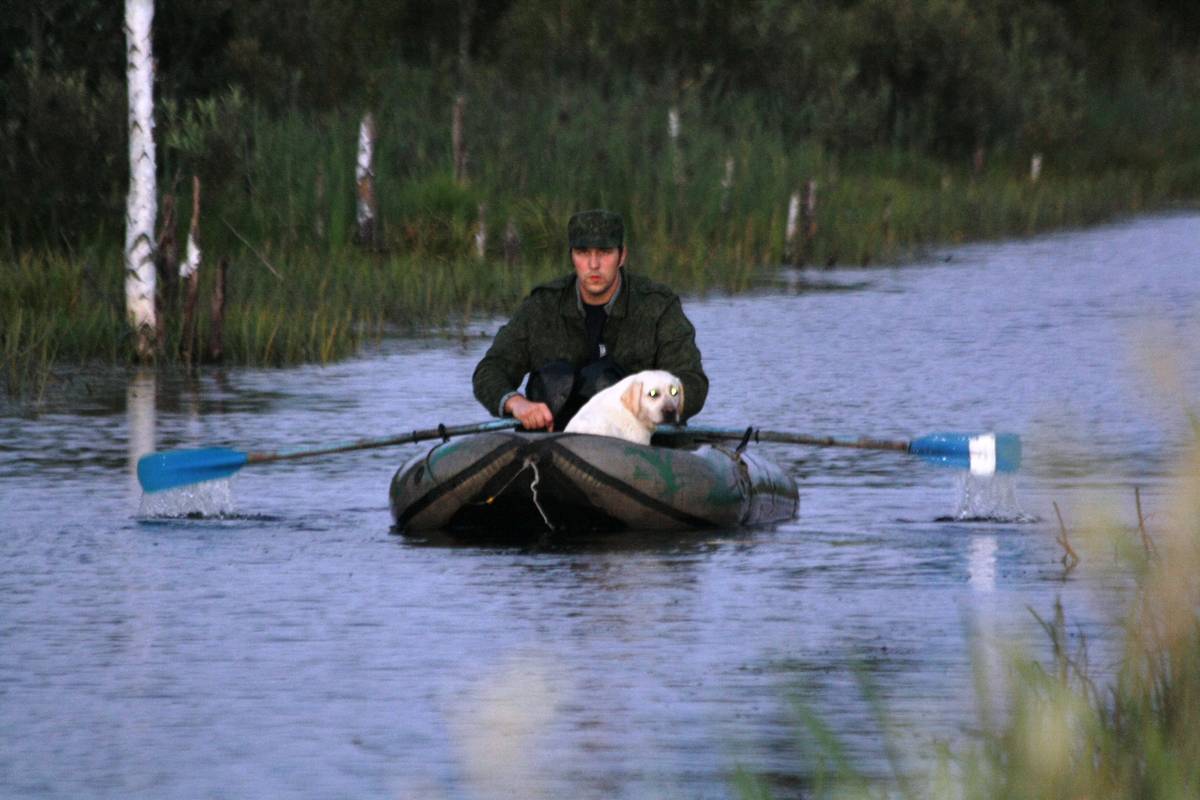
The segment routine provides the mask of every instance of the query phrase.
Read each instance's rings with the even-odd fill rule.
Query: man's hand
[[[544,403],[530,401],[521,395],[517,394],[508,399],[505,404],[505,411],[521,422],[523,427],[528,430],[545,430],[553,431],[553,415],[548,406]]]

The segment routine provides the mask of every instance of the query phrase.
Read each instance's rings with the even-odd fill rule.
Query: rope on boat
[[[550,531],[556,530],[538,501],[537,486],[540,481],[540,474],[537,468],[537,458],[534,454],[525,458],[521,468],[497,491],[485,500],[483,504],[490,505],[527,469],[532,469],[534,475],[530,485],[531,496],[535,507]]]
[[[537,458],[530,456],[525,459],[525,466],[532,468],[534,475],[530,488],[533,502],[543,519],[549,530],[553,531],[554,527],[538,501],[537,489],[537,485],[540,480],[540,475],[536,466]]]

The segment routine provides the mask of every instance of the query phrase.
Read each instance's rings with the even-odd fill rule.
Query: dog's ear
[[[677,412],[678,418],[682,424],[685,406],[685,396],[683,383],[681,381],[678,385]]]
[[[621,400],[624,406],[636,417],[640,417],[642,402],[642,398],[643,384],[639,381],[632,381],[621,396]]]

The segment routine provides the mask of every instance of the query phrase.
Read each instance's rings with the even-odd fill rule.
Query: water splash
[[[138,516],[144,518],[203,518],[232,516],[234,508],[231,480],[225,479],[199,483],[164,491],[142,494]]]
[[[965,473],[957,477],[957,506],[953,513],[939,520],[944,521],[967,522],[1010,522],[1027,523],[1036,522],[1037,518],[1022,511],[1016,497],[1016,480],[1014,475],[1001,473],[990,475],[976,475]]]

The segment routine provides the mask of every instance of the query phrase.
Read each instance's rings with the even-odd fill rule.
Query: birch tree
[[[127,203],[126,233],[124,254],[126,307],[128,319],[135,333],[137,354],[143,361],[153,357],[156,341],[156,310],[155,305],[156,271],[154,260],[154,231],[157,208],[156,193],[156,164],[153,131],[153,65],[151,43],[151,30],[154,11],[154,0],[125,0],[125,29],[127,49],[128,116],[130,171],[130,182]]]
[[[369,247],[374,246],[377,241],[377,204],[376,200],[374,158],[377,132],[373,113],[367,112],[361,119],[356,166],[357,202],[357,238],[359,243]]]

